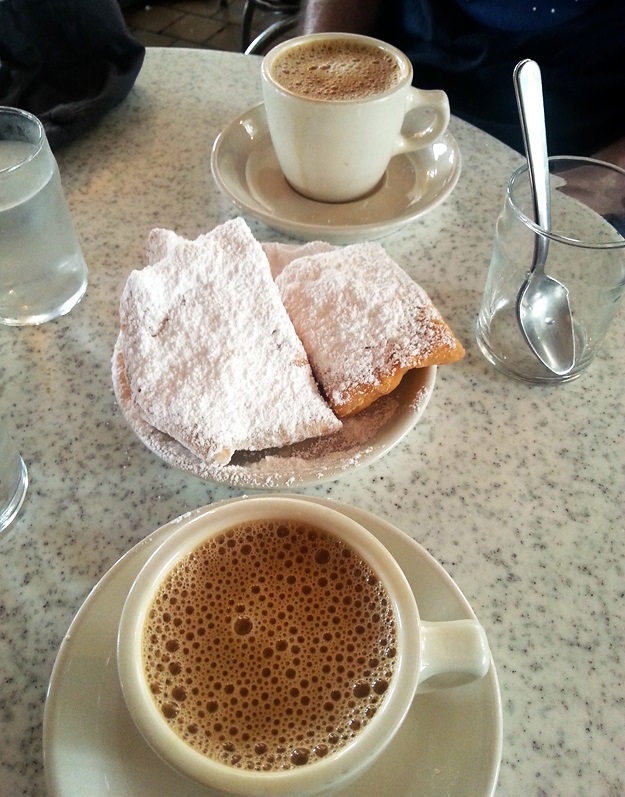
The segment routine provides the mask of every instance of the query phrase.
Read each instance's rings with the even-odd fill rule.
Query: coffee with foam
[[[333,38],[307,41],[287,49],[276,58],[272,68],[272,74],[277,83],[289,91],[310,99],[327,100],[361,100],[387,91],[398,85],[403,75],[401,63],[390,52],[369,44],[344,38]]]
[[[396,618],[389,596],[370,566],[347,544],[314,526],[294,521],[265,520],[241,524],[219,534],[183,558],[159,586],[143,631],[143,659],[146,678],[157,706],[178,735],[203,755],[233,766],[254,771],[273,771],[311,764],[345,747],[364,729],[382,703],[395,669]]]

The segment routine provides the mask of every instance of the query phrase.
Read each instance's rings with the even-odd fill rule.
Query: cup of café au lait
[[[446,674],[440,681],[448,683],[452,672],[460,682],[485,676],[491,662],[483,628],[474,620],[433,623],[421,622],[414,595],[399,565],[384,546],[363,527],[330,507],[295,498],[270,496],[218,505],[184,521],[157,549],[136,578],[123,608],[118,635],[118,669],[124,697],[134,722],[146,741],[169,765],[199,783],[240,796],[302,797],[336,790],[361,774],[389,744],[407,714],[417,690],[427,689],[431,676]]]
[[[449,105],[447,95],[441,90],[422,91],[412,86],[413,71],[410,61],[401,51],[382,41],[360,35],[339,33],[322,33],[298,37],[277,45],[264,57],[261,68],[264,105],[273,146],[282,172],[291,186],[306,197],[323,202],[346,202],[362,197],[378,187],[392,156],[424,148],[437,140],[445,133],[449,120]]]

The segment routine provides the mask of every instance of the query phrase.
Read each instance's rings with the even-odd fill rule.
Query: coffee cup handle
[[[421,649],[421,661],[417,693],[433,691],[442,688],[461,685],[484,677],[490,668],[491,656],[484,628],[475,620],[463,620],[440,622],[431,622],[421,621],[420,645]]]
[[[430,145],[439,139],[445,132],[449,123],[450,111],[448,98],[445,92],[440,90],[422,90],[411,86],[408,96],[406,108],[406,117],[415,109],[424,108],[433,113],[432,121],[425,128],[406,134],[400,133],[396,142],[394,154],[398,154],[418,150]]]

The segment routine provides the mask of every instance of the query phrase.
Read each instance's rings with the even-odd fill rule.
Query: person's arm
[[[381,0],[307,0],[305,4],[302,25],[304,33],[309,33],[333,31],[350,32],[374,35],[378,16],[381,5]]]
[[[625,168],[625,137],[616,140],[609,145],[591,156],[597,159],[610,162],[622,168]]]

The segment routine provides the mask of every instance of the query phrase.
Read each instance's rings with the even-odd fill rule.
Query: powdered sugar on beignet
[[[424,290],[407,275],[387,254],[379,243],[363,243],[292,260],[282,270],[276,279],[285,306],[308,355],[315,376],[330,405],[339,417],[345,417],[361,410],[396,387],[406,371],[412,368],[453,362],[462,358],[464,350]]]
[[[173,231],[163,228],[153,228],[148,235],[146,250],[147,264],[153,265],[166,258],[172,255],[176,247],[185,240]]]
[[[332,251],[336,248],[334,245],[320,241],[312,241],[301,244],[286,244],[278,242],[269,242],[261,243],[262,248],[268,258],[272,275],[275,280],[288,264],[299,257],[310,256],[320,253]]]
[[[341,425],[319,394],[304,350],[283,307],[264,252],[243,220],[236,218],[191,242],[160,231],[152,236],[149,255],[154,264],[130,274],[121,299],[121,345],[132,397],[146,419],[156,428],[170,435],[204,461],[227,463],[235,450],[257,450],[285,445],[336,431]]]

